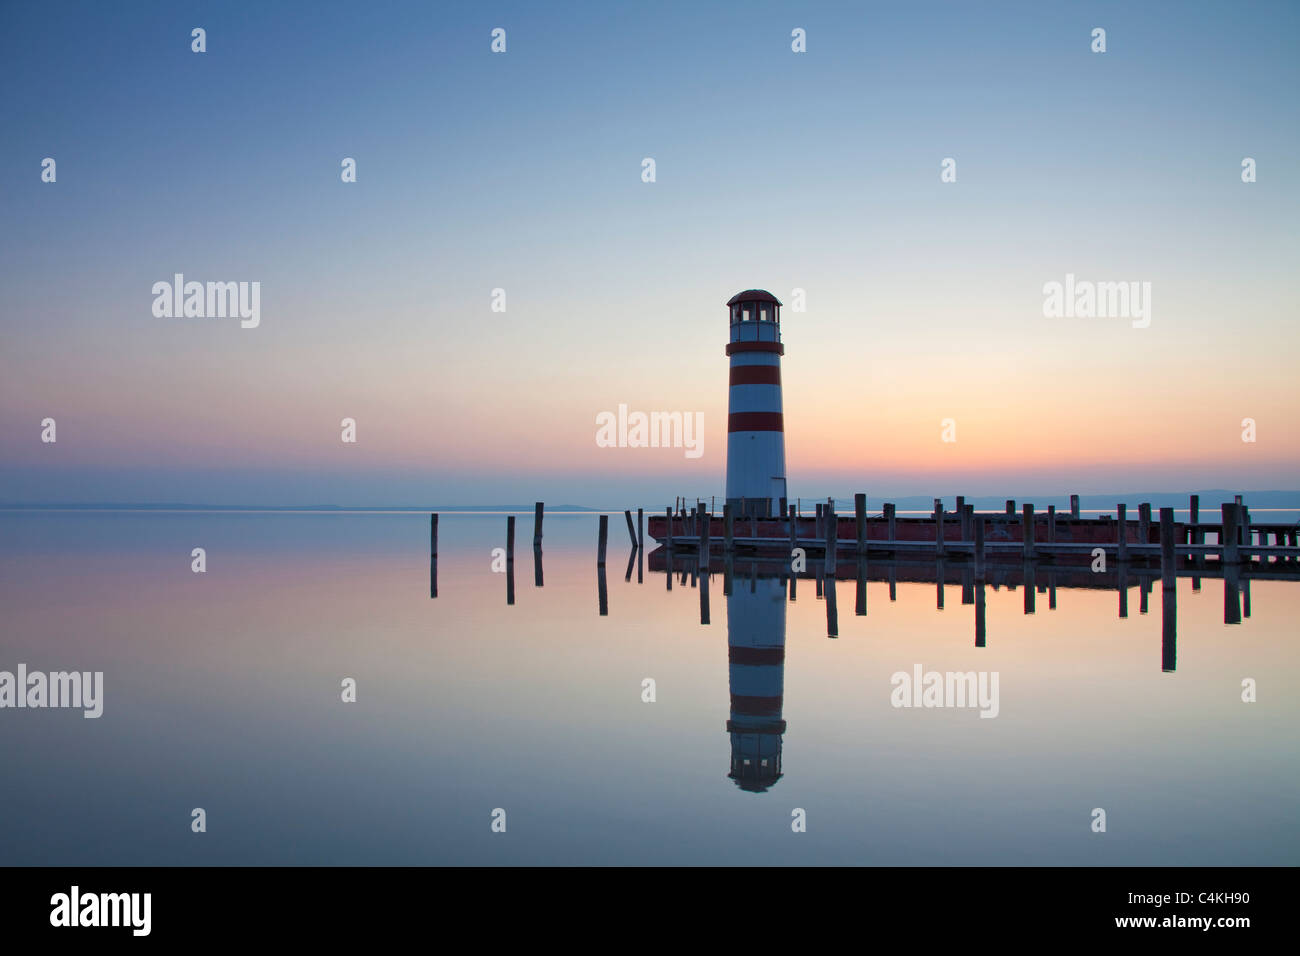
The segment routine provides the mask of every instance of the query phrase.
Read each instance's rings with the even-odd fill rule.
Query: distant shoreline
[[[178,503],[58,502],[0,502],[0,512],[62,512],[356,514],[532,514],[534,504],[347,506],[328,504],[296,505],[229,505]],[[1133,507],[1146,502],[1155,508],[1171,507],[1180,512],[1188,512],[1190,495],[1199,495],[1201,514],[1217,514],[1221,503],[1233,501],[1238,494],[1254,512],[1277,511],[1300,511],[1300,491],[1274,490],[1246,491],[1223,489],[1212,489],[1186,492],[1152,492],[1079,495],[1081,512],[1113,513],[1118,502]],[[1004,512],[1007,500],[1014,500],[1018,511],[1021,504],[1032,503],[1041,513],[1054,504],[1058,512],[1069,512],[1069,495],[1051,494],[1009,498],[987,495],[966,497],[965,502],[981,512]],[[880,513],[884,501],[893,503],[898,512],[931,513],[936,496],[918,495],[897,496],[868,494],[868,514]],[[572,504],[546,505],[546,514],[584,514],[615,513],[628,508],[645,507],[634,501],[606,508]],[[853,495],[835,496],[836,511],[851,513],[854,506]],[[790,504],[798,503],[804,512],[811,512],[826,498],[791,499]],[[940,496],[947,511],[956,509],[954,495]],[[711,507],[721,512],[721,496],[712,499]],[[661,513],[661,506],[649,506],[646,513]]]

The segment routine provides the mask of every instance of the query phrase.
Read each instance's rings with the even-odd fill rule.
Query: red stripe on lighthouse
[[[779,412],[733,412],[729,414],[728,432],[761,431],[772,431],[783,432],[783,414]]]
[[[780,386],[781,382],[779,365],[745,365],[731,367],[729,385],[741,385],[764,384]]]
[[[784,347],[782,343],[767,341],[741,341],[729,343],[726,347],[726,355],[747,352],[766,352],[784,355]]]

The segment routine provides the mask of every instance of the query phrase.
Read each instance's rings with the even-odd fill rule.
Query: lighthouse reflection
[[[782,716],[786,629],[786,596],[784,580],[778,575],[755,575],[746,580],[734,581],[727,599],[727,612],[730,718],[726,723],[731,749],[729,777],[744,791],[765,792],[782,777],[782,737],[787,725]]]

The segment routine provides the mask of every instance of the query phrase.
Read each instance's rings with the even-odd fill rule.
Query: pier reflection
[[[897,582],[936,584],[936,609],[943,610],[947,587],[960,588],[962,606],[973,606],[974,645],[983,648],[989,643],[985,588],[1023,590],[1023,615],[1038,614],[1037,594],[1047,594],[1047,612],[1057,610],[1058,590],[1110,590],[1118,593],[1118,618],[1129,617],[1129,590],[1138,588],[1141,614],[1147,613],[1149,597],[1158,578],[1161,585],[1160,667],[1164,673],[1177,670],[1177,578],[1193,576],[1193,589],[1199,590],[1202,579],[1219,577],[1224,583],[1224,624],[1237,625],[1250,616],[1250,571],[1234,564],[1219,568],[1191,562],[1174,570],[1127,562],[1112,563],[1106,570],[1092,570],[1090,564],[1056,565],[1038,562],[989,563],[977,571],[968,563],[940,559],[876,558],[858,557],[852,565],[843,561],[835,571],[827,571],[820,560],[809,560],[807,569],[792,573],[791,564],[770,558],[727,553],[711,561],[723,564],[724,593],[728,598],[729,630],[734,600],[755,602],[755,606],[768,606],[759,596],[776,590],[786,600],[797,601],[799,579],[813,579],[817,597],[825,601],[827,637],[839,637],[837,593],[830,581],[852,579],[855,583],[855,615],[867,615],[867,582],[889,583],[889,601],[897,601]],[[680,574],[680,582],[700,589],[700,623],[710,623],[708,584],[711,574],[701,570],[695,552],[659,549],[648,556],[651,573],[663,573],[670,591],[673,574]],[[784,604],[772,617],[784,632]],[[743,612],[750,623],[758,619],[755,612]]]

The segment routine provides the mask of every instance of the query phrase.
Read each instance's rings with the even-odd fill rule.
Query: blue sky
[[[0,499],[372,504],[560,499],[598,503],[720,490],[725,458],[725,299],[740,288],[807,289],[809,311],[786,315],[786,410],[792,495],[882,487],[898,494],[1194,486],[1291,487],[1300,455],[1295,392],[1300,6],[1291,3],[697,4],[49,4],[1,9],[0,273],[7,303],[0,324]],[[1157,312],[1152,327],[1043,320],[1040,286],[1066,274],[1153,282]],[[712,429],[703,459],[594,447],[594,414],[618,406],[703,411]],[[192,278],[262,282],[262,327],[154,318],[149,287],[179,271]],[[958,412],[967,438],[947,460],[918,437]],[[358,446],[340,449],[337,422],[346,414],[361,422]],[[1238,422],[1247,415],[1260,421],[1259,444],[1241,449]],[[39,443],[39,421],[58,418],[58,445]],[[957,158],[958,183],[939,184],[939,160]],[[1240,183],[1241,157],[1258,159],[1259,182]],[[357,159],[358,183],[339,182],[341,158]],[[507,54],[489,52],[492,28],[507,29]],[[44,156],[58,159],[58,183],[39,180]],[[808,53],[790,52],[791,28],[806,29]],[[192,27],[207,29],[207,53],[190,52]],[[487,309],[495,287],[510,296],[504,316]],[[1108,30],[1105,55],[1088,49],[1095,26]],[[640,182],[641,158],[656,159],[657,182]]]

